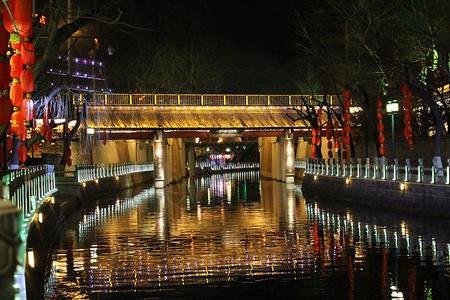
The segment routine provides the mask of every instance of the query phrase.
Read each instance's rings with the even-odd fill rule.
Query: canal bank
[[[394,181],[377,179],[355,178],[307,174],[303,175],[302,190],[305,197],[321,197],[338,200],[354,202],[391,208],[431,214],[450,216],[450,186],[444,185],[409,182]]]

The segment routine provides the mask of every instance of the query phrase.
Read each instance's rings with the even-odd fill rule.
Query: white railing
[[[113,177],[133,173],[150,171],[154,171],[154,163],[124,162],[122,163],[98,164],[90,164],[76,165],[76,176],[79,183],[91,180],[95,180],[100,178]]]
[[[42,202],[58,189],[56,189],[54,166],[52,165],[43,165],[41,166],[34,166],[22,169],[14,170],[3,176],[2,180],[9,187],[10,199],[12,203],[22,211],[23,221],[21,234],[26,237],[30,223]]]
[[[305,169],[306,167],[306,159],[298,159],[295,161],[294,168],[298,168]]]
[[[419,159],[416,167],[412,167],[408,158],[404,166],[399,166],[398,161],[391,165],[386,164],[384,159],[373,159],[372,165],[369,158],[367,158],[363,164],[361,159],[351,160],[347,163],[347,160],[331,160],[315,159],[316,160],[308,159],[306,161],[305,174],[344,177],[352,177],[366,179],[376,179],[396,181],[424,183],[431,184],[443,184],[450,185],[450,159],[447,160],[447,166],[443,168],[437,168],[433,166],[430,168],[425,168],[423,164],[423,159]]]
[[[93,105],[131,105],[164,106],[168,105],[173,106],[299,106],[307,104],[317,105],[317,101],[322,102],[326,98],[328,104],[335,105],[340,105],[336,96],[328,95],[315,95],[313,100],[312,95],[241,95],[219,94],[94,94],[93,101]]]
[[[239,162],[241,163],[235,162],[219,164],[212,164],[211,162],[205,161],[196,161],[195,166],[195,168],[199,168],[202,169],[207,168],[213,170],[229,170],[250,169],[255,169],[259,168],[259,163],[257,162]]]

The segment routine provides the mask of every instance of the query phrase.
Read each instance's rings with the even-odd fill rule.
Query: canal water
[[[136,194],[98,200],[87,205],[67,220],[59,241],[49,257],[49,269],[46,276],[45,295],[51,299],[121,299],[126,297],[152,299],[194,298],[211,299],[219,298],[302,299],[449,299],[449,255],[450,247],[449,220],[353,205],[322,198],[304,199],[299,186],[259,178],[258,172],[224,174],[188,180],[162,189],[146,188]]]

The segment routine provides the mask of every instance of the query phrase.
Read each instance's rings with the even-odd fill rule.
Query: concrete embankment
[[[325,176],[317,176],[315,180],[314,175],[309,174],[305,174],[302,183],[302,190],[305,197],[310,198],[316,197],[347,201],[367,204],[431,214],[450,216],[450,186],[446,185],[428,184],[395,181],[373,180],[358,178],[350,178],[347,183],[347,178],[343,177]]]

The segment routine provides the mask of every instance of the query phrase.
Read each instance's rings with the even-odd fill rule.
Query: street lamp
[[[386,108],[386,113],[390,115],[391,115],[391,119],[392,139],[392,156],[394,164],[395,164],[395,137],[394,120],[394,116],[399,110],[399,105],[396,99],[391,101],[387,101]]]

